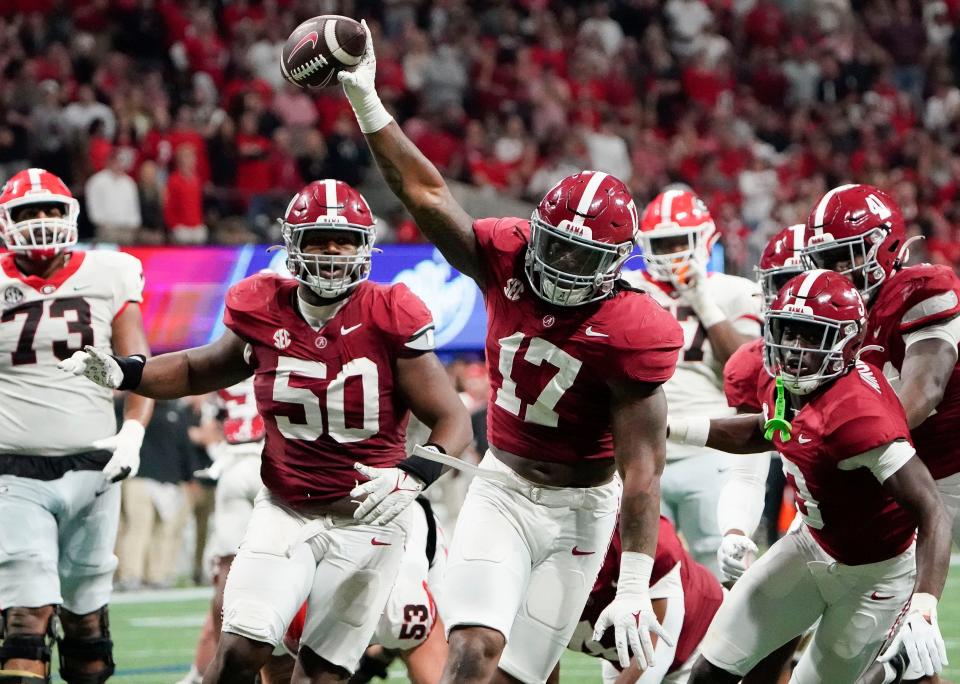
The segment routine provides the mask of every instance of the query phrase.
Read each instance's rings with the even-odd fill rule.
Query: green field
[[[188,670],[193,656],[195,641],[208,606],[208,600],[196,597],[204,593],[196,590],[174,590],[164,594],[120,595],[111,610],[111,625],[116,646],[117,671],[115,677],[127,684],[172,684]],[[953,567],[940,610],[940,621],[951,663],[946,673],[950,680],[960,681],[960,567]],[[562,682],[572,684],[595,684],[600,681],[598,662],[569,652],[562,661]],[[391,671],[391,682],[405,682],[402,666]]]

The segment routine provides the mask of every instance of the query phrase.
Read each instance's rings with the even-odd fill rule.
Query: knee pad
[[[14,609],[8,609],[0,612],[0,669],[0,682],[6,683],[20,680],[49,683],[51,653],[56,630],[56,611],[51,615],[42,634],[24,633],[11,626],[11,616]],[[6,662],[15,659],[36,661],[43,664],[45,675],[32,675],[18,671],[2,670]]]
[[[79,637],[63,636],[58,642],[58,649],[60,669],[60,676],[69,684],[102,684],[115,672],[115,663],[112,655],[113,643],[110,637],[107,607],[103,606],[96,612],[99,623],[99,635],[91,637]],[[79,666],[97,661],[101,661],[105,664],[99,670],[91,672],[85,670]]]

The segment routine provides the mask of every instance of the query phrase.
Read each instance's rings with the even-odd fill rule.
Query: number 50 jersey
[[[112,391],[98,386],[81,376],[68,375],[57,369],[56,364],[89,344],[108,351],[112,348],[112,323],[129,302],[141,302],[143,287],[142,267],[138,259],[126,253],[102,251],[73,251],[65,265],[48,279],[20,274],[11,252],[0,256],[0,433],[0,453],[42,456],[59,456],[91,450],[93,441],[113,435],[117,429]]]
[[[491,385],[488,415],[488,440],[492,447],[532,460],[567,463],[613,457],[610,381],[663,383],[673,375],[682,341],[681,331],[671,316],[651,298],[641,293],[625,290],[597,302],[570,308],[550,305],[531,292],[523,267],[529,236],[529,222],[515,218],[475,220],[474,229],[480,253],[487,314],[486,358]]]

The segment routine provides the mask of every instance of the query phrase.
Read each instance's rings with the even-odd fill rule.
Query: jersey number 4
[[[53,300],[29,302],[4,311],[0,319],[2,323],[12,322],[22,317],[25,319],[18,340],[16,348],[11,354],[11,365],[36,364],[38,360],[34,343],[39,325],[44,315],[45,307],[49,304],[48,313],[51,318],[65,318],[68,312],[74,312],[74,320],[67,320],[67,333],[79,335],[79,345],[72,348],[66,340],[59,340],[52,343],[53,354],[60,360],[65,360],[88,345],[94,345],[94,332],[91,322],[91,308],[87,301],[79,297],[73,297]]]
[[[502,379],[502,386],[497,390],[495,404],[515,416],[522,417],[525,422],[552,427],[558,427],[559,415],[554,409],[565,392],[573,385],[583,363],[549,341],[536,337],[530,338],[523,360],[538,367],[545,363],[557,369],[556,373],[547,383],[534,402],[525,404],[517,395],[517,381],[514,377],[516,356],[524,340],[524,333],[518,332],[500,339],[499,369]]]

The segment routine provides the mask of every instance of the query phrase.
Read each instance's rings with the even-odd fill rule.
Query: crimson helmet
[[[785,284],[767,310],[764,332],[766,370],[773,376],[780,375],[786,389],[794,394],[807,395],[826,382],[842,374],[854,363],[865,333],[866,311],[864,301],[856,287],[845,277],[832,271],[814,270],[795,276]]]
[[[287,253],[287,267],[296,279],[324,298],[332,298],[343,294],[369,277],[375,240],[374,218],[366,201],[358,191],[342,181],[325,179],[313,182],[303,188],[290,202],[281,221],[281,232]],[[333,231],[356,235],[357,252],[350,254],[326,254],[304,251],[316,231]]]
[[[906,237],[906,228],[900,208],[888,194],[870,185],[852,184],[836,187],[825,194],[810,213],[807,223],[807,245],[802,253],[806,267],[833,270],[850,278],[868,302],[880,284],[898,267],[900,253]]]
[[[680,189],[670,189],[661,193],[646,206],[641,219],[639,240],[649,275],[659,281],[672,283],[677,272],[690,261],[694,260],[705,266],[709,260],[711,251],[719,236],[716,226],[705,203],[692,191]]]
[[[805,270],[801,256],[805,244],[806,224],[796,224],[783,229],[774,235],[765,246],[755,271],[762,290],[765,304],[769,306],[783,285],[793,277]]]
[[[599,171],[584,171],[563,179],[548,192],[533,212],[530,224],[530,241],[525,258],[525,271],[533,291],[541,298],[555,305],[575,306],[602,299],[610,293],[621,268],[635,247],[638,224],[637,210],[627,187],[615,177]]]
[[[77,222],[79,214],[79,203],[59,177],[43,169],[30,168],[17,173],[7,181],[0,191],[0,229],[5,247],[10,251],[24,253],[31,259],[51,259],[77,243],[78,237]],[[61,217],[27,218],[19,221],[14,219],[14,215],[29,205],[45,205],[58,207]]]

